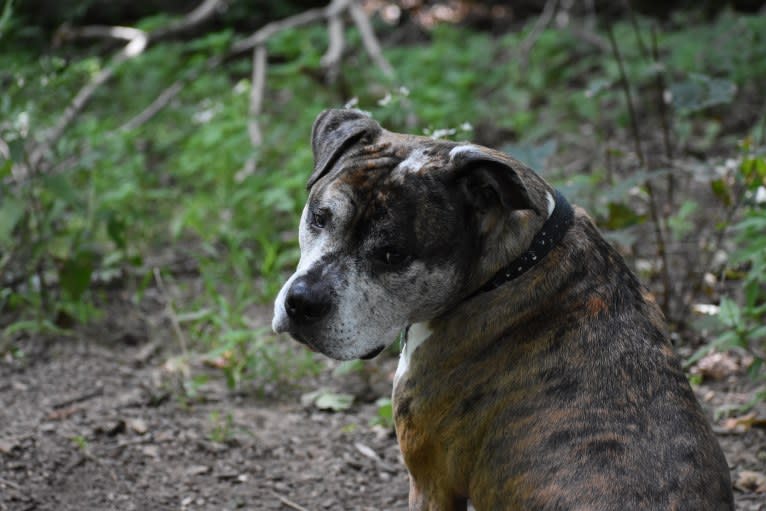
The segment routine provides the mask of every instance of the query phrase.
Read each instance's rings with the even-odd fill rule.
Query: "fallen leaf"
[[[0,453],[6,454],[10,454],[14,449],[18,447],[18,443],[10,440],[0,439]]]
[[[317,408],[321,410],[328,410],[336,412],[346,410],[350,408],[353,402],[354,398],[352,395],[327,392],[320,395],[314,403]]]
[[[728,353],[717,352],[713,352],[700,359],[692,370],[692,374],[698,374],[705,378],[717,381],[723,380],[729,376],[737,373],[741,370],[740,360]]]
[[[127,419],[126,422],[129,428],[139,435],[143,435],[149,430],[146,423],[143,419],[137,418],[132,419]]]
[[[353,445],[362,455],[376,461],[380,461],[380,458],[375,451],[371,448],[361,443],[357,442]]]
[[[734,487],[742,491],[760,493],[766,493],[766,475],[760,472],[744,470],[738,474]]]
[[[354,397],[349,394],[336,393],[328,391],[324,389],[320,389],[305,394],[301,396],[301,402],[303,406],[308,406],[312,405],[321,410],[332,411],[337,412],[349,409],[353,403]]]
[[[743,433],[750,430],[753,427],[766,427],[766,418],[757,416],[756,412],[752,412],[743,416],[730,418],[724,421],[723,428],[729,432],[734,432]]]
[[[141,452],[146,456],[150,457],[154,459],[159,459],[159,447],[155,445],[146,445],[141,448]]]
[[[203,465],[192,465],[185,470],[186,474],[190,476],[203,475],[208,473],[211,471],[210,467]]]
[[[70,407],[61,409],[53,410],[46,415],[46,420],[50,420],[55,421],[63,420],[76,413],[83,409],[79,406],[72,406]]]

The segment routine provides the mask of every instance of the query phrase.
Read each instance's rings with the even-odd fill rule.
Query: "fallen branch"
[[[280,495],[273,491],[274,496],[275,496],[284,504],[289,507],[298,511],[308,511],[308,509],[296,503],[284,496]]]
[[[81,403],[97,397],[100,397],[103,393],[103,389],[99,388],[65,400],[53,404],[52,407],[55,410],[66,408],[72,405]]]

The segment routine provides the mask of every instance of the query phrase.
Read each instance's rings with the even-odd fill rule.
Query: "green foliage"
[[[760,356],[766,343],[766,235],[766,199],[757,195],[766,195],[766,157],[762,155],[746,154],[740,166],[740,170],[749,203],[743,218],[734,226],[735,238],[739,248],[733,255],[732,262],[747,268],[743,281],[743,293],[744,299],[741,305],[728,298],[722,300],[719,319],[726,329],[716,341],[722,344],[739,346],[749,350],[755,354],[758,367],[764,362]]]
[[[732,273],[732,277],[740,277],[742,282],[742,299],[738,302],[734,298],[725,296],[721,300],[717,317],[717,329],[719,333],[713,341],[696,352],[689,362],[694,362],[714,349],[723,350],[734,348],[744,349],[753,355],[754,363],[750,370],[752,375],[757,375],[764,362],[762,355],[766,340],[766,235],[766,200],[758,196],[766,193],[766,156],[753,152],[750,141],[746,140],[743,144],[743,156],[738,167],[738,179],[742,185],[743,200],[747,203],[743,217],[732,228],[738,248],[732,255],[729,264],[736,268],[743,268],[744,272]]]
[[[378,398],[375,404],[377,408],[377,414],[371,423],[374,425],[379,425],[390,430],[394,428],[394,423],[392,401],[389,397]]]
[[[81,45],[40,54],[9,37],[20,32],[12,1],[6,0],[0,13],[0,85],[0,142],[0,204],[0,326],[6,339],[28,331],[61,332],[70,322],[87,322],[97,315],[98,282],[110,275],[123,275],[122,285],[133,290],[151,283],[152,270],[146,261],[166,250],[178,259],[190,258],[200,277],[195,287],[166,268],[159,269],[182,293],[177,317],[196,348],[210,353],[234,387],[246,380],[314,373],[318,367],[310,353],[288,357],[266,328],[251,323],[252,310],[271,300],[298,257],[296,226],[306,197],[305,182],[311,170],[310,127],[317,112],[353,100],[391,129],[456,138],[482,136],[542,171],[576,135],[602,146],[628,127],[629,117],[616,61],[567,30],[548,28],[539,33],[527,55],[521,53],[534,25],[499,37],[446,25],[432,30],[426,43],[388,47],[385,54],[396,71],[396,79],[386,79],[362,50],[358,33],[348,33],[348,52],[335,84],[325,83],[320,61],[327,44],[326,27],[320,24],[282,32],[268,40],[269,62],[263,111],[258,120],[264,139],[258,148],[252,147],[247,130],[251,71],[249,58],[229,60],[211,72],[204,67],[210,58],[221,54],[242,35],[225,28],[184,41],[162,41],[118,68],[43,160],[41,168],[29,168],[30,152],[44,140],[76,93],[110,62],[103,52]],[[724,134],[719,110],[766,81],[766,19],[727,14],[710,23],[658,31],[659,63],[645,55],[629,22],[613,27],[638,104],[651,114],[657,108],[656,81],[660,76],[673,93],[671,124],[681,148],[690,141],[727,152],[733,145],[734,135]],[[601,226],[627,245],[636,240],[633,228],[651,220],[645,207],[647,184],[668,178],[669,169],[642,169],[617,177],[599,163],[588,175],[561,175],[562,188],[589,209]],[[753,206],[738,229],[737,241],[753,275],[764,268],[754,232],[762,226],[762,208]],[[687,196],[667,215],[668,228],[678,240],[690,236],[703,209]],[[153,118],[131,130],[121,129],[174,81],[193,76],[179,95]],[[709,181],[714,194],[727,206],[737,205],[737,195],[728,182],[718,177]],[[136,24],[149,31],[172,22],[168,16],[151,16]],[[742,165],[742,179],[762,175],[762,158]],[[763,297],[756,295],[739,317],[752,322]],[[627,153],[615,143],[604,150],[612,161],[627,160]],[[651,33],[649,22],[641,21],[641,38]]]

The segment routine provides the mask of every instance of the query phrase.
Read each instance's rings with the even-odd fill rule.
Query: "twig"
[[[570,32],[576,37],[584,42],[593,46],[601,52],[606,52],[610,51],[610,44],[602,37],[583,26],[578,26],[574,23],[572,23],[569,28]]]
[[[673,155],[673,149],[671,139],[671,129],[668,111],[665,99],[665,92],[666,86],[663,72],[659,69],[660,63],[656,25],[652,25],[651,35],[652,37],[652,58],[655,66],[657,66],[656,75],[657,100],[658,104],[660,121],[663,135],[663,140],[666,157],[668,162],[672,167]],[[674,197],[675,181],[674,173],[670,172],[667,177],[668,195],[668,201],[672,207]]]
[[[547,0],[541,13],[530,32],[521,43],[517,51],[518,58],[520,59],[522,69],[525,68],[528,58],[528,54],[534,46],[543,30],[548,26],[553,19],[558,6],[558,0]]]
[[[250,95],[250,102],[248,116],[248,132],[251,144],[255,148],[259,147],[262,142],[262,133],[258,121],[261,110],[263,96],[264,92],[267,61],[267,55],[266,44],[255,46],[253,53],[253,62],[252,81]],[[256,170],[256,158],[253,154],[246,162],[244,168],[235,175],[235,181],[241,182]]]
[[[256,147],[262,143],[262,135],[257,119],[261,112],[262,103],[265,85],[267,58],[267,51],[265,45],[258,45],[253,52],[253,62],[252,83],[250,96],[249,117],[248,130],[250,138],[251,144]]]
[[[326,14],[326,9],[318,8],[314,8],[284,19],[268,23],[248,37],[234,43],[229,52],[230,56],[252,50],[257,46],[263,44],[272,36],[281,31],[288,29],[306,25],[325,18]]]
[[[81,403],[102,395],[103,393],[103,388],[98,388],[93,390],[77,396],[58,402],[52,405],[52,408],[56,410],[68,407],[75,404]]]
[[[644,58],[649,58],[649,52],[646,47],[641,36],[635,12],[630,4],[629,0],[622,0],[628,12],[630,21],[641,53]]]
[[[153,274],[159,290],[165,298],[166,308],[166,312],[170,320],[184,356],[188,355],[186,338],[180,326],[180,323],[174,309],[172,299],[165,286],[159,268],[155,267],[153,270]]]
[[[387,77],[392,77],[394,73],[393,69],[382,53],[381,49],[368,18],[363,9],[357,2],[352,2],[349,6],[349,11],[353,20],[361,34],[363,44],[370,57],[373,61]]]
[[[152,33],[152,40],[155,41],[159,39],[168,37],[194,28],[213,16],[219,8],[224,4],[224,0],[205,0],[193,10],[180,19],[171,23],[166,27],[161,28]]]
[[[38,167],[50,150],[57,142],[74,119],[80,114],[95,92],[99,87],[113,76],[117,68],[123,63],[139,54],[145,49],[148,38],[142,31],[137,31],[134,38],[121,50],[117,54],[106,67],[99,71],[93,79],[80,90],[68,106],[54,127],[47,135],[30,153],[30,164],[34,167]]]
[[[286,497],[280,495],[273,491],[274,496],[278,498],[282,503],[289,507],[298,511],[308,511],[308,509],[292,501]]]
[[[43,140],[30,151],[30,162],[33,167],[39,166],[47,154],[58,141],[71,123],[83,110],[98,88],[111,78],[117,69],[125,62],[141,54],[151,42],[181,32],[198,25],[212,15],[222,0],[204,0],[199,6],[181,19],[164,28],[148,33],[138,29],[129,27],[105,27],[101,26],[81,27],[76,29],[68,28],[69,34],[84,34],[90,36],[98,34],[128,41],[127,45],[117,52],[106,67],[94,76],[92,80],[81,89],[73,99],[55,125]]]
[[[346,9],[351,0],[340,0],[323,9],[319,8],[311,9],[284,19],[268,23],[249,36],[234,43],[225,54],[212,57],[199,69],[179,79],[166,89],[145,109],[138,115],[122,126],[119,130],[128,130],[133,129],[147,122],[172,101],[181,91],[186,84],[194,80],[205,71],[212,70],[225,61],[245,52],[252,51],[258,46],[263,46],[274,35],[282,31],[307,25],[332,16],[339,15],[338,9]]]
[[[617,62],[621,78],[621,82],[626,99],[629,112],[629,115],[636,153],[642,168],[645,163],[643,150],[641,144],[640,132],[636,112],[634,106],[629,83],[624,67],[623,60],[611,26],[608,28],[608,34],[613,53]]]
[[[173,99],[181,90],[184,84],[184,80],[178,80],[166,89],[147,107],[140,113],[121,126],[118,131],[128,131],[136,128],[143,124],[153,117]]]
[[[4,478],[0,477],[0,485],[3,485],[18,491],[21,491],[21,487],[15,483],[11,481]]]
[[[344,7],[348,4],[348,0],[334,0],[328,10],[328,36],[329,42],[327,50],[320,60],[320,64],[327,70],[328,79],[331,83],[335,81],[339,72],[339,66],[344,48],[345,44],[345,40],[343,36],[344,28],[344,23],[341,14],[340,9],[334,9],[338,12],[333,12],[333,7]]]
[[[645,184],[649,201],[649,208],[656,241],[658,254],[662,262],[663,295],[662,308],[666,315],[669,315],[671,288],[671,283],[666,244],[658,208],[656,193],[651,181],[647,179]],[[645,167],[646,162],[641,144],[637,115],[634,107],[629,83],[620,52],[611,25],[608,30],[608,35],[613,52],[617,61],[624,93],[627,101],[633,137],[636,151],[641,169]]]

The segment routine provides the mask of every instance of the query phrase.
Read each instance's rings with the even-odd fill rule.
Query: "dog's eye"
[[[311,213],[310,220],[310,224],[314,227],[319,229],[323,229],[326,225],[327,219],[327,213],[323,211],[315,211]]]
[[[375,254],[375,257],[379,262],[388,266],[400,266],[409,261],[409,256],[401,253],[392,247],[384,247]]]

